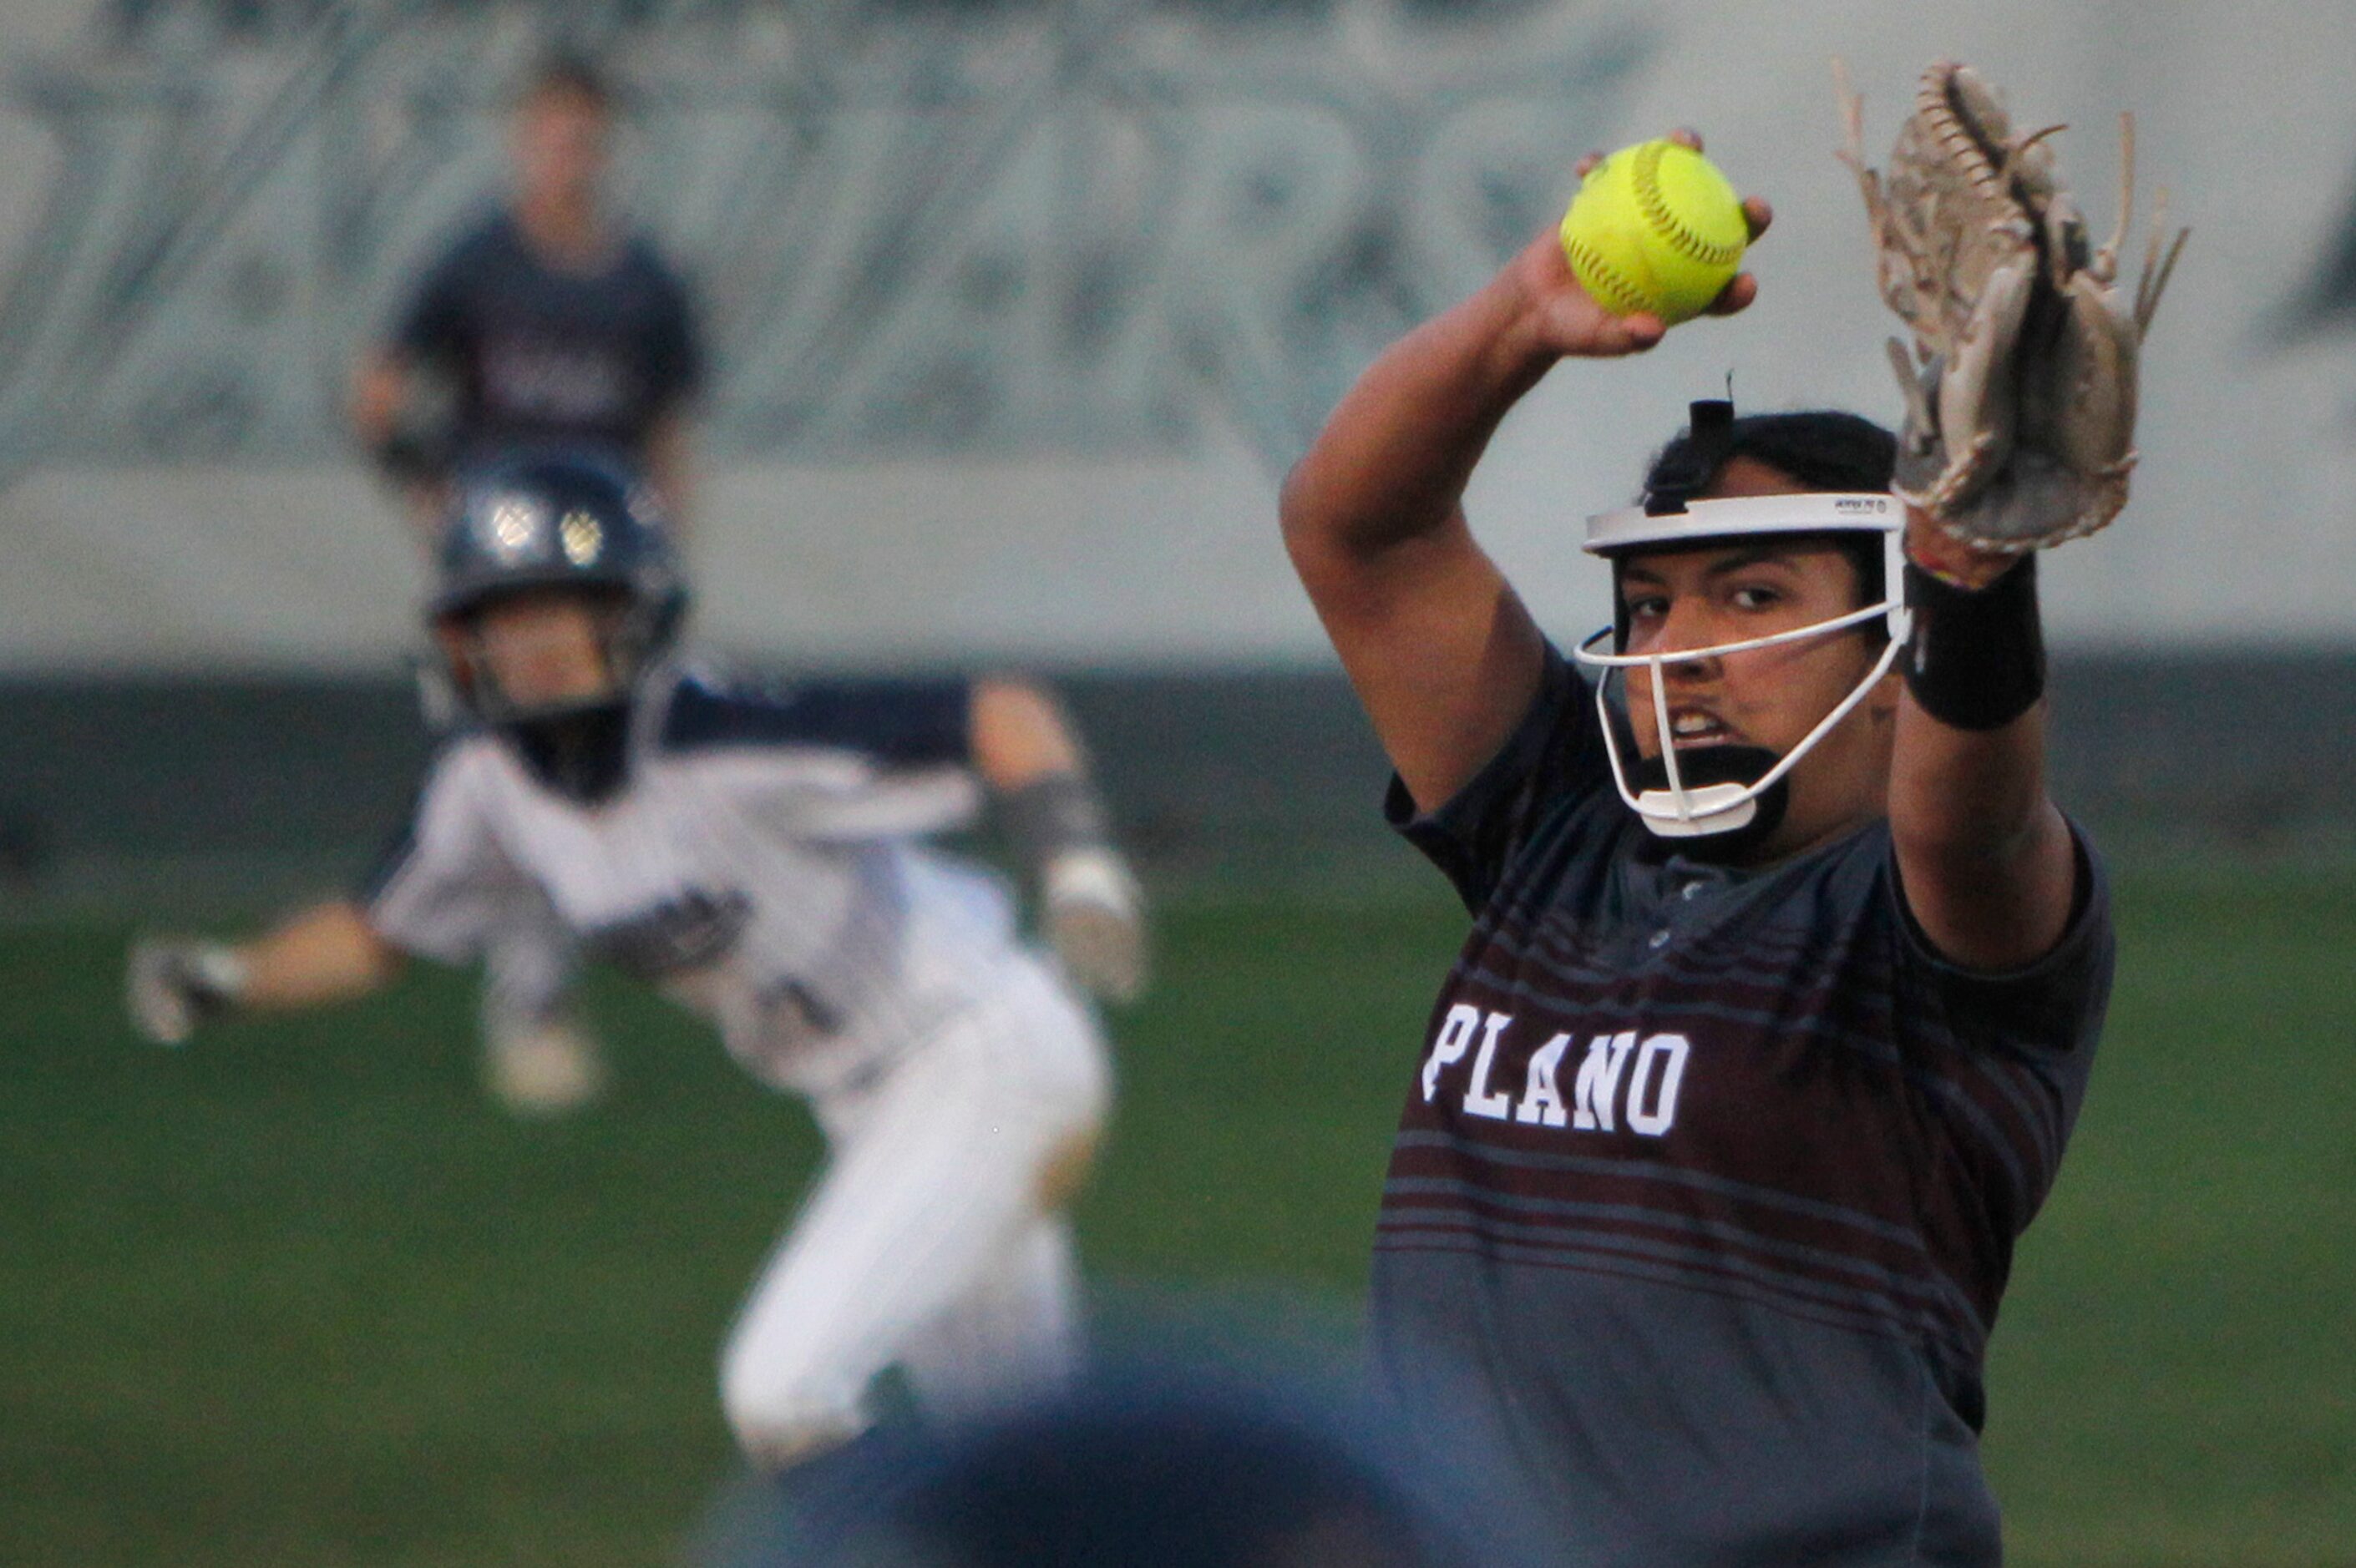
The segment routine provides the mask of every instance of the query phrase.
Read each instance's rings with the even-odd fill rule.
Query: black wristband
[[[2014,721],[2039,699],[2045,687],[2045,662],[2036,591],[2036,559],[2029,555],[1983,588],[1974,590],[1949,583],[1909,560],[1903,571],[1906,601],[1912,613],[1912,634],[1901,664],[1905,683],[1922,710],[1944,724],[1966,731],[1991,731]]]
[[[1072,848],[1106,847],[1109,840],[1108,816],[1101,795],[1087,779],[1076,773],[1052,773],[1011,790],[1001,798],[1001,808],[1006,832],[1025,866],[1041,870],[1059,855]]]

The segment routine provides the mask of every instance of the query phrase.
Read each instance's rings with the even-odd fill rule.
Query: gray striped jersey
[[[2101,872],[2081,844],[2079,907],[2055,951],[2016,975],[1969,974],[1933,952],[1908,915],[1885,820],[1772,866],[1738,869],[1697,862],[1640,825],[1612,786],[1589,694],[1553,656],[1540,699],[1496,759],[1456,799],[1421,818],[1395,793],[1393,819],[1451,875],[1475,921],[1436,1006],[1396,1136],[1379,1223],[1372,1288],[1377,1355],[1394,1395],[1434,1442],[1484,1442],[1513,1454],[1576,1563],[1994,1565],[1997,1519],[1978,1460],[1986,1350],[2018,1239],[2048,1193],[2082,1100],[2109,991],[2114,947]]]

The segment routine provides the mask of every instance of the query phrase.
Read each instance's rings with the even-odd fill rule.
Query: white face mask
[[[1714,835],[1748,827],[1758,816],[1761,801],[1822,738],[1858,707],[1893,665],[1908,636],[1912,620],[1902,600],[1903,504],[1888,494],[1813,493],[1693,500],[1680,510],[1655,516],[1637,507],[1590,517],[1585,549],[1612,557],[1633,550],[1690,548],[1720,541],[1786,535],[1880,534],[1885,553],[1884,598],[1876,604],[1781,633],[1705,647],[1629,654],[1619,648],[1619,625],[1601,629],[1572,651],[1577,662],[1602,672],[1594,697],[1615,784],[1623,800],[1655,834],[1676,838]],[[1830,635],[1877,620],[1883,622],[1889,643],[1868,674],[1802,740],[1753,780],[1688,783],[1671,738],[1665,667]],[[1632,759],[1623,755],[1607,700],[1610,673],[1647,667],[1666,787],[1640,783],[1632,777]],[[1597,650],[1609,638],[1614,651]]]

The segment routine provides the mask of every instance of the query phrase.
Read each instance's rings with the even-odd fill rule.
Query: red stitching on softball
[[[1670,211],[1658,185],[1658,165],[1666,147],[1655,142],[1641,147],[1634,161],[1633,181],[1638,203],[1655,227],[1692,259],[1708,265],[1727,265],[1738,260],[1743,251],[1740,245],[1713,243],[1702,238]]]
[[[1622,315],[1651,312],[1651,307],[1645,303],[1633,282],[1612,267],[1586,242],[1574,239],[1566,241],[1566,249],[1574,262],[1574,271],[1584,286],[1598,288],[1612,297],[1602,302]],[[1595,283],[1589,284],[1590,275]]]

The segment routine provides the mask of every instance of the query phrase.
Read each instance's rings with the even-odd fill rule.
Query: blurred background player
[[[1371,1283],[1376,1361],[1406,1421],[1438,1435],[1486,1431],[1547,1506],[1566,1556],[1617,1564],[1996,1564],[1997,1510],[1980,1467],[1987,1347],[2018,1240],[2048,1195],[2084,1093],[2110,991],[2114,945],[2104,878],[2048,793],[2035,559],[1972,549],[1890,494],[1896,440],[1859,417],[1828,411],[1736,418],[1710,401],[1649,468],[1643,505],[1593,517],[1586,548],[1612,562],[1616,623],[1574,651],[1608,677],[1590,692],[1469,531],[1463,491],[1501,419],[1558,364],[1630,355],[1661,340],[1657,318],[1611,315],[1582,291],[1548,231],[1474,294],[1389,348],[1351,391],[1286,485],[1282,520],[1292,558],[1396,769],[1387,816],[1448,875],[1475,923],[1443,987],[1394,1143]],[[1719,299],[1722,313],[1748,305],[1757,286],[1745,273]]]
[[[688,421],[701,379],[701,351],[690,293],[648,237],[625,227],[607,202],[616,98],[607,80],[584,59],[556,55],[538,68],[516,100],[509,133],[513,186],[505,203],[477,221],[428,267],[384,342],[366,351],[357,370],[349,416],[355,434],[393,489],[430,551],[445,510],[453,466],[531,447],[605,448],[638,465],[655,490],[666,528],[682,528],[691,494]],[[595,1042],[572,1002],[575,959],[556,933],[520,922],[507,927],[487,951],[482,1017],[485,1081],[503,1104],[522,1114],[560,1114],[594,1098],[605,1076]]]
[[[455,465],[532,446],[604,447],[639,464],[659,495],[669,526],[677,528],[691,508],[688,425],[702,379],[702,352],[691,293],[648,236],[628,228],[608,204],[616,96],[605,76],[584,59],[557,55],[537,69],[516,100],[509,134],[513,184],[505,202],[470,227],[426,269],[385,341],[366,351],[356,372],[350,414],[355,435],[408,501],[429,545],[445,516],[444,490]]]
[[[1142,981],[1142,932],[1135,885],[1112,845],[1077,743],[1044,692],[1012,679],[746,693],[686,671],[671,652],[685,598],[669,543],[615,470],[576,458],[509,462],[464,482],[444,544],[430,625],[472,721],[434,760],[410,827],[362,900],[315,909],[241,946],[166,940],[134,948],[128,997],[142,1032],[170,1042],[224,1011],[302,1008],[369,993],[392,980],[409,953],[455,962],[477,954],[514,921],[547,922],[711,1019],[737,1060],[765,1083],[807,1095],[830,1145],[827,1169],[752,1291],[722,1359],[723,1404],[742,1448],[758,1465],[783,1469],[861,1431],[869,1381],[895,1363],[926,1408],[956,1412],[1062,1374],[1074,1354],[1074,1256],[1064,1206],[1085,1172],[1109,1091],[1102,1042],[1075,984],[1128,997]],[[1058,960],[1021,944],[1009,900],[993,881],[916,842],[971,816],[984,790],[1042,887]]]

